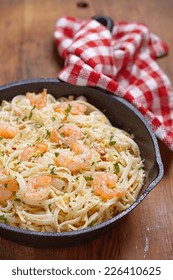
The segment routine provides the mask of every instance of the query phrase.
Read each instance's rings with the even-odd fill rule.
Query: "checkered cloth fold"
[[[150,32],[146,26],[138,23],[116,22],[111,33],[108,29],[95,20],[81,20],[70,17],[62,17],[57,20],[54,36],[57,48],[59,53],[65,61],[64,67],[58,75],[58,78],[69,83],[82,86],[92,86],[102,88],[112,93],[124,98],[136,106],[147,119],[158,138],[165,142],[170,149],[173,150],[173,92],[170,81],[166,75],[154,60],[168,53],[168,46],[156,35]]]

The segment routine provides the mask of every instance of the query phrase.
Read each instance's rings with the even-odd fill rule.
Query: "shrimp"
[[[49,192],[49,188],[47,187],[51,184],[52,180],[52,177],[48,175],[39,175],[37,176],[33,176],[29,177],[28,182],[28,186],[26,192],[24,196],[24,199],[28,199],[32,201],[39,201],[48,198]]]
[[[58,131],[56,130],[52,130],[51,133],[50,140],[59,144],[65,143],[69,145],[70,145],[74,142],[81,139],[83,134],[81,130],[77,125],[73,124],[64,124]]]
[[[12,139],[13,138],[17,135],[19,131],[18,129],[14,127],[9,124],[5,123],[1,123],[0,126],[0,136],[4,138],[8,138]]]
[[[0,176],[7,175],[7,173],[4,168],[0,168]]]
[[[47,151],[48,147],[48,145],[44,143],[39,143],[33,146],[24,148],[24,149],[20,156],[21,160],[26,161],[33,156],[36,157],[41,154],[43,154]]]
[[[67,183],[67,182],[63,180],[58,178],[54,178],[52,181],[52,186],[53,186],[60,191],[61,191],[65,192],[68,184]]]
[[[86,169],[90,166],[90,162],[92,155],[90,149],[85,145],[74,142],[71,146],[71,151],[67,150],[61,151],[56,159],[56,162],[58,166],[66,167],[67,168],[71,171],[74,172]]]
[[[44,107],[46,107],[47,103],[47,91],[45,88],[41,93],[37,94],[33,93],[28,93],[26,94],[26,98],[28,98],[30,102],[31,105],[36,107],[38,110]]]
[[[66,114],[66,113],[70,112],[72,115],[76,115],[85,114],[85,113],[87,110],[87,106],[78,102],[79,101],[69,101],[65,102],[60,102],[55,109],[55,112],[62,113]]]
[[[0,181],[0,201],[5,201],[11,198],[14,192],[17,191],[18,187],[18,182],[14,179],[4,179]]]
[[[120,197],[124,194],[125,194],[125,189],[121,188],[117,189],[114,189],[116,185],[117,181],[117,175],[110,172],[109,173],[105,173],[98,176],[93,180],[91,185],[94,189],[94,192],[99,195],[103,197],[103,198],[110,199],[115,197],[119,198]]]

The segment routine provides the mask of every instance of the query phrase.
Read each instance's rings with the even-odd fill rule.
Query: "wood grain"
[[[63,66],[63,62],[56,52],[53,36],[54,27],[57,17],[64,15],[68,15],[83,18],[91,17],[98,14],[107,15],[118,21],[122,20],[142,22],[146,24],[152,31],[156,33],[172,47],[173,45],[173,5],[172,0],[149,0],[151,1],[125,0],[118,1],[110,0],[85,0],[89,5],[87,9],[78,8],[76,4],[79,1],[67,0],[0,0],[0,61],[1,65],[0,72],[0,85],[17,80],[44,77],[56,77],[58,72]],[[95,240],[76,247],[56,249],[40,249],[19,245],[10,241],[0,238],[0,259],[128,259],[173,259],[173,175],[173,153],[168,150],[163,144],[159,142],[165,170],[165,175],[162,181],[136,209],[124,219],[111,231]],[[171,48],[169,56],[159,60],[159,64],[173,82],[173,53]]]

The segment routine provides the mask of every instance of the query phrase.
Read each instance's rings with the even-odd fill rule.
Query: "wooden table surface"
[[[135,21],[145,23],[154,32],[167,42],[170,47],[170,52],[168,56],[159,60],[159,64],[173,82],[173,0],[150,0],[145,1],[133,0],[123,0],[119,1],[111,0],[85,0],[88,4],[88,8],[79,8],[76,0],[0,0],[0,85],[17,80],[44,77],[56,77],[58,72],[63,67],[63,62],[58,56],[55,46],[53,36],[54,26],[57,18],[64,15],[68,15],[83,18],[89,18],[97,14],[107,15],[118,21],[120,20]],[[163,144],[159,142],[165,171],[164,177],[154,190],[147,196],[145,200],[112,230],[103,236],[101,236],[96,240],[75,247],[56,249],[42,249],[23,246],[4,239],[0,237],[0,259],[79,259],[124,259],[128,260],[133,259],[173,259],[173,153]]]

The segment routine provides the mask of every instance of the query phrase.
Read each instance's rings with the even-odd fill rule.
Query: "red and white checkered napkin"
[[[105,27],[93,19],[87,20],[81,20],[69,17],[62,17],[57,20],[54,36],[59,53],[65,60],[65,66],[59,74],[58,78],[69,83],[82,86],[92,86],[102,88],[114,94],[119,95],[135,105],[146,118],[149,122],[156,135],[167,144],[169,148],[173,150],[173,92],[170,82],[168,78],[155,61],[156,58],[167,54],[168,48],[164,42],[157,36],[149,31],[146,26],[138,23],[117,22],[114,26],[112,33]]]

